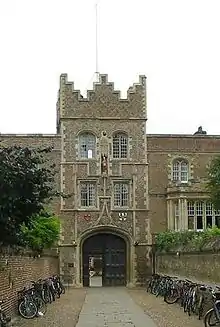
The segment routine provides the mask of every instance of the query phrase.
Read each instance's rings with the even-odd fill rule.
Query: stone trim
[[[13,138],[16,137],[20,138],[18,137],[24,138],[22,137],[35,138],[41,137],[48,138],[61,138],[61,134],[41,134],[43,133],[30,134],[26,133],[28,134],[8,134],[0,133],[0,137],[11,138],[12,136]]]
[[[65,126],[63,122],[61,122],[61,127],[60,125],[61,131],[61,136],[62,134],[61,141],[61,162],[65,162],[66,158],[65,143],[66,134],[65,136]],[[62,193],[65,193],[65,167],[62,163],[60,169],[60,188]],[[62,196],[61,199],[61,203],[60,201],[61,211],[65,206],[65,200]]]
[[[180,138],[184,138],[201,139],[220,139],[220,135],[207,135],[209,134],[203,135],[199,135],[199,137],[197,133],[197,135],[185,134],[148,134],[147,137],[150,138]]]
[[[65,239],[64,234],[64,229],[62,223],[60,225],[60,235],[59,242],[59,246],[61,246],[61,245],[64,241],[64,237]]]

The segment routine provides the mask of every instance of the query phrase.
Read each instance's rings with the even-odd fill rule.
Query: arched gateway
[[[96,258],[100,258],[98,265],[102,272],[101,276],[102,280],[102,286],[126,286],[128,282],[129,278],[129,274],[128,270],[129,264],[128,241],[123,237],[114,233],[106,231],[99,231],[99,232],[91,234],[83,241],[81,246],[82,256],[82,282],[83,286],[90,286],[90,279],[91,259]]]

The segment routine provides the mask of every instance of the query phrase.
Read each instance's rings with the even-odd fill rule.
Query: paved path
[[[106,327],[104,326],[113,327],[157,327],[155,324],[144,312],[131,298],[125,288],[117,287],[119,288],[98,288],[88,288],[86,298],[81,311],[77,325],[77,327]]]

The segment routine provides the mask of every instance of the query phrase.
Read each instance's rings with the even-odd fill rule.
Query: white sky
[[[148,79],[148,133],[194,133],[200,124],[210,134],[220,134],[220,45],[219,41],[220,27],[220,0],[99,0],[99,72],[109,74],[109,80],[115,82],[115,88],[122,90],[123,95],[132,83],[138,81],[138,74],[145,74]],[[55,133],[57,92],[59,85],[59,74],[68,72],[69,80],[75,80],[75,87],[81,89],[84,94],[86,88],[91,88],[91,81],[95,71],[95,0],[0,0],[0,115],[0,133]]]

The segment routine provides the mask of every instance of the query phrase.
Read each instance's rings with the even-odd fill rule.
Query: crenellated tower
[[[146,134],[146,76],[139,76],[139,82],[128,88],[126,99],[122,99],[119,91],[114,90],[114,84],[108,81],[108,75],[101,74],[99,83],[94,83],[93,90],[87,91],[87,98],[83,97],[79,90],[75,90],[73,82],[69,82],[66,74],[62,74],[60,78],[60,87],[57,106],[57,121],[58,131],[61,135],[61,190],[71,196],[61,200],[62,233],[61,238],[61,273],[65,281],[76,286],[85,284],[86,259],[83,253],[83,244],[89,237],[98,233],[104,233],[117,235],[126,241],[126,250],[125,266],[126,274],[126,285],[135,285],[141,283],[148,272],[148,244],[150,240],[150,230],[148,218],[148,172]]]

